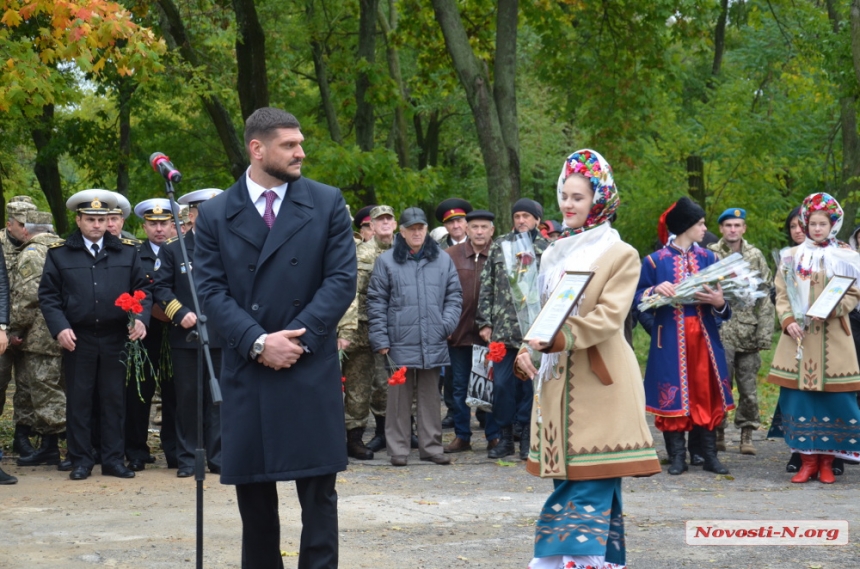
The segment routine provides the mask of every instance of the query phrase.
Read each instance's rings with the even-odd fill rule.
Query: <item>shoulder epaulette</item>
[[[166,240],[164,244],[165,245],[169,244],[178,240],[178,236],[176,237],[172,237]]]
[[[65,240],[61,240],[56,242],[55,242],[48,245],[48,248],[56,248],[65,245]]]
[[[140,244],[140,242],[139,241],[126,238],[120,238],[120,240],[123,244],[132,246],[136,246]]]

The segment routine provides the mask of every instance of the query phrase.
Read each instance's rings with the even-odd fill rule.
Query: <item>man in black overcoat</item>
[[[200,205],[195,225],[195,252],[193,264],[203,311],[223,341],[222,396],[222,483],[236,485],[238,506],[243,523],[242,567],[257,569],[282,568],[276,482],[294,480],[302,510],[302,531],[298,565],[300,569],[336,568],[338,555],[336,473],[347,468],[341,379],[336,344],[336,327],[355,294],[357,266],[351,223],[340,190],[301,177],[303,135],[294,116],[277,109],[261,108],[246,120],[245,141],[251,167],[230,189]]]

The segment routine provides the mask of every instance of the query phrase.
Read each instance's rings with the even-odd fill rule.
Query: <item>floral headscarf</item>
[[[583,226],[575,229],[565,226],[561,237],[578,234],[593,228],[606,222],[616,210],[620,202],[612,173],[611,167],[601,155],[592,149],[581,149],[571,154],[565,161],[560,174],[557,185],[557,193],[560,206],[562,190],[565,182],[572,174],[579,174],[585,176],[591,183],[594,194],[591,209]]]
[[[810,215],[816,212],[823,212],[827,214],[832,225],[830,233],[827,240],[819,244],[821,246],[834,245],[838,245],[836,237],[843,224],[844,213],[840,205],[835,198],[826,193],[821,192],[807,196],[802,203],[800,210],[800,221],[808,238],[809,237],[808,226]]]

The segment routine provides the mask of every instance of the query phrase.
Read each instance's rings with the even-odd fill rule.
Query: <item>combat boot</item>
[[[717,434],[716,430],[703,430],[701,436],[704,459],[703,470],[723,475],[729,474],[729,470],[722,464],[717,457]]]
[[[488,458],[493,459],[501,459],[506,457],[515,453],[515,449],[513,439],[513,429],[511,425],[501,427],[500,434],[500,438],[498,444],[488,452]]]
[[[347,450],[348,456],[360,460],[371,460],[374,456],[373,452],[364,445],[362,439],[364,428],[360,427],[356,427],[347,431]]]
[[[385,427],[385,416],[374,415],[376,424],[374,436],[366,446],[371,452],[378,452],[386,448]]]
[[[529,455],[530,441],[530,423],[523,423],[522,425],[520,439],[520,447],[519,458],[524,461],[528,459]]]
[[[18,458],[17,463],[20,466],[57,465],[60,463],[60,454],[58,446],[58,437],[55,433],[51,435],[43,435],[40,448],[32,454],[28,456]]]
[[[15,425],[12,448],[13,452],[15,452],[21,457],[29,456],[35,453],[36,449],[32,445],[29,439],[30,427],[19,423]]]
[[[752,441],[752,437],[753,427],[743,427],[741,430],[740,449],[740,453],[746,455],[755,455],[756,451],[753,445]]]
[[[727,449],[725,441],[725,429],[722,427],[718,427],[715,429],[716,433],[716,451],[725,452]]]

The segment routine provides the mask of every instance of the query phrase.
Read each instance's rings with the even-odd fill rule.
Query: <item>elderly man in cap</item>
[[[192,230],[198,215],[198,207],[206,201],[222,193],[223,190],[215,188],[205,188],[207,189],[196,190],[182,196],[176,200],[179,204],[188,207],[188,224]]]
[[[14,270],[9,273],[12,294],[11,303],[10,349],[7,353],[14,361],[16,385],[15,402],[15,424],[23,424],[41,437],[41,444],[37,451],[28,456],[21,456],[16,463],[21,466],[54,465],[60,462],[58,435],[66,430],[66,400],[61,370],[62,362],[60,345],[52,338],[39,308],[38,289],[49,247],[61,241],[53,232],[53,219],[51,213],[32,210],[27,212],[24,229],[25,237]]]
[[[734,416],[735,426],[741,430],[740,445],[741,454],[756,455],[752,440],[752,433],[760,427],[760,420],[756,379],[761,363],[760,352],[771,348],[774,325],[774,307],[767,296],[757,300],[752,307],[736,309],[732,318],[721,325],[720,337],[724,346],[729,376],[737,387],[740,397]],[[762,252],[742,238],[746,231],[746,211],[741,208],[729,208],[719,216],[718,221],[722,237],[717,243],[707,246],[721,258],[725,258],[734,253],[740,253],[753,270],[757,270],[762,278],[762,291],[770,291],[771,273]],[[718,450],[725,450],[724,419],[716,434]]]
[[[138,239],[132,234],[124,230],[124,225],[125,221],[131,214],[132,210],[130,202],[124,195],[118,192],[111,192],[115,197],[117,201],[117,206],[108,213],[107,220],[107,231],[116,237],[128,239],[137,243]]]
[[[151,301],[145,272],[133,243],[106,233],[106,216],[116,205],[116,198],[106,190],[87,190],[73,195],[65,205],[76,214],[77,229],[63,242],[50,246],[39,288],[39,303],[50,333],[62,345],[67,389],[67,442],[72,465],[71,480],[83,480],[89,476],[95,463],[91,439],[91,416],[94,390],[98,391],[100,413],[102,474],[125,478],[135,477],[123,462],[125,413],[126,373],[122,355],[126,341],[145,338],[150,314]],[[129,315],[114,303],[121,294],[144,290],[143,310],[129,326]]]
[[[444,249],[465,242],[467,237],[466,232],[466,215],[473,210],[472,205],[466,200],[459,198],[450,198],[441,202],[437,207],[435,213],[437,220],[444,226],[447,231],[447,235],[439,241],[439,245]]]
[[[494,225],[495,214],[484,210],[474,210],[466,216],[468,240],[465,242],[446,249],[446,253],[451,257],[457,270],[463,293],[462,310],[457,327],[448,340],[453,381],[454,419],[455,439],[443,449],[445,453],[454,453],[471,450],[471,409],[465,404],[472,363],[472,345],[487,345],[481,337],[475,319],[479,294],[480,276],[493,243]],[[499,430],[491,412],[485,415],[485,435],[490,449],[498,443]]]
[[[195,235],[193,229],[182,236],[191,265],[187,267],[181,253],[180,237],[169,239],[159,251],[160,266],[155,270],[154,301],[170,321],[169,340],[173,366],[173,381],[176,405],[175,424],[177,443],[177,477],[184,478],[194,475],[195,450],[197,446],[198,349],[199,345],[194,335],[190,337],[197,325],[197,315],[193,309],[193,300],[188,277],[193,261],[195,246]],[[221,436],[220,409],[212,403],[209,385],[208,371],[204,366],[203,422],[204,446],[210,472],[218,474],[221,470]],[[217,188],[193,191],[178,198],[177,203],[186,204],[195,219],[198,205],[223,192]],[[220,377],[222,340],[218,334],[212,332],[210,327],[210,349],[216,377]]]
[[[522,382],[514,377],[514,361],[527,329],[522,329],[517,313],[517,305],[514,301],[509,277],[516,268],[511,264],[515,260],[504,254],[505,243],[512,244],[524,239],[533,246],[538,271],[541,256],[550,243],[537,230],[541,214],[537,203],[527,198],[521,198],[512,206],[513,231],[496,239],[488,255],[488,259],[482,271],[476,321],[481,338],[486,342],[500,342],[506,346],[506,354],[502,361],[494,366],[493,415],[500,428],[500,443],[488,451],[489,458],[498,459],[514,454],[514,422],[521,426],[520,445],[520,459],[527,460],[532,401],[532,382]]]
[[[446,339],[453,333],[459,320],[462,300],[462,292],[456,269],[449,255],[443,255],[438,244],[427,236],[427,219],[421,208],[406,208],[400,218],[400,234],[396,236],[393,247],[377,258],[368,287],[367,303],[370,344],[373,350],[387,357],[393,377],[403,380],[389,385],[386,412],[386,442],[391,463],[395,466],[407,466],[410,445],[410,414],[414,390],[417,394],[417,425],[420,459],[442,465],[450,463],[450,458],[444,455],[441,440],[442,431],[438,387],[440,368],[450,363]],[[405,367],[405,374],[393,373]]]
[[[133,471],[143,471],[146,463],[155,462],[147,443],[149,431],[151,403],[156,390],[156,383],[160,384],[162,401],[161,445],[169,468],[176,468],[175,399],[174,385],[169,374],[169,354],[162,355],[163,339],[169,320],[159,306],[154,306],[152,313],[153,319],[150,323],[147,335],[143,343],[156,372],[154,376],[150,367],[146,369],[145,376],[140,383],[129,381],[127,385],[125,435],[125,455],[128,461],[128,467]],[[138,203],[134,208],[134,213],[143,220],[143,227],[147,239],[138,245],[138,253],[146,275],[147,285],[151,292],[156,272],[161,263],[159,256],[160,250],[169,237],[174,224],[170,200],[162,198],[152,198]]]
[[[387,386],[388,375],[385,364],[385,357],[371,350],[368,335],[367,297],[368,284],[376,259],[392,247],[396,226],[393,207],[379,204],[370,211],[370,224],[374,234],[372,238],[359,244],[356,249],[358,267],[357,286],[355,298],[338,326],[338,350],[345,350],[345,357],[342,366],[345,381],[345,413],[348,456],[361,460],[372,460],[374,452],[385,447],[385,425]],[[372,442],[372,449],[364,445],[362,439],[370,411],[375,416],[376,432]]]

